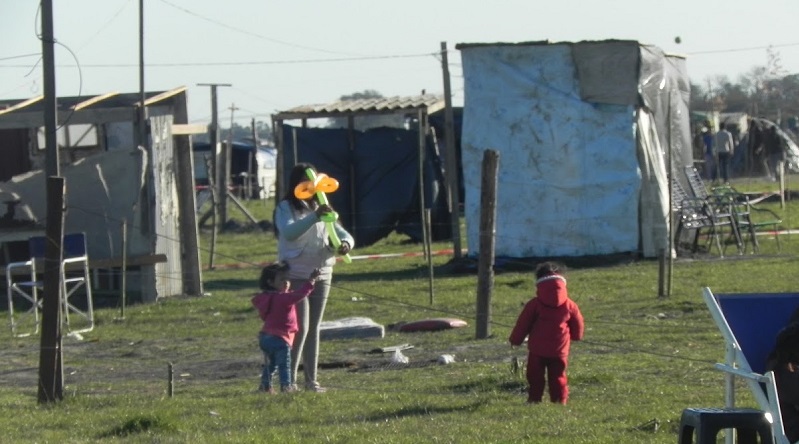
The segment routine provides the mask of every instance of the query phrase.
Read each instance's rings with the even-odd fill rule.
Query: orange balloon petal
[[[323,174],[321,174],[318,179],[316,186],[316,191],[320,191],[328,193],[333,192],[337,190],[339,186],[339,182],[335,179]]]
[[[316,191],[313,182],[309,181],[305,181],[300,183],[295,187],[294,194],[298,199],[304,200],[313,197]]]

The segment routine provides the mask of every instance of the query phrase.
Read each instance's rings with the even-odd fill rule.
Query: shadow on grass
[[[251,279],[213,279],[206,281],[204,281],[203,286],[204,291],[213,293],[215,291],[250,291],[251,294],[258,290],[257,285],[257,276],[255,276]]]
[[[421,405],[404,407],[391,411],[385,411],[377,414],[366,416],[364,419],[368,421],[379,422],[407,417],[411,417],[428,416],[438,414],[472,412],[476,411],[487,402],[475,402],[471,404],[460,406],[439,406]]]
[[[491,393],[499,391],[506,392],[517,392],[526,390],[526,382],[522,379],[510,379],[509,381],[510,376],[506,377],[489,376],[481,379],[451,385],[447,388],[454,393],[462,394],[479,392],[486,393]]]
[[[153,431],[174,431],[175,427],[171,424],[157,417],[149,416],[143,416],[130,419],[125,422],[121,425],[98,435],[99,438],[126,437],[136,434],[145,433]]]

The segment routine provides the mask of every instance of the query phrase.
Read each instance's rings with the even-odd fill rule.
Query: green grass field
[[[331,390],[323,394],[305,392],[271,396],[256,392],[262,358],[255,339],[261,323],[249,303],[259,270],[254,264],[274,260],[277,246],[270,232],[221,233],[215,270],[204,272],[205,297],[174,297],[152,304],[128,306],[123,321],[116,307],[98,310],[98,326],[81,340],[64,338],[65,400],[51,405],[36,404],[39,338],[13,338],[6,329],[0,353],[0,442],[91,442],[116,441],[149,443],[294,442],[333,442],[416,443],[420,442],[675,443],[681,410],[690,406],[719,407],[723,405],[723,375],[712,366],[724,358],[724,344],[700,296],[702,286],[718,292],[790,292],[799,288],[799,238],[783,235],[781,252],[771,238],[762,237],[761,255],[736,256],[730,248],[726,259],[704,254],[675,261],[672,296],[658,299],[658,261],[631,260],[573,266],[567,273],[570,293],[587,319],[585,341],[573,343],[569,369],[570,397],[569,405],[526,405],[524,374],[512,371],[512,358],[526,358],[526,348],[510,348],[506,339],[523,303],[534,295],[533,263],[511,262],[496,274],[492,297],[491,338],[475,340],[476,274],[464,271],[447,256],[433,256],[432,302],[427,262],[421,257],[362,260],[337,266],[325,320],[364,315],[383,325],[434,317],[458,317],[470,323],[466,328],[424,333],[401,333],[388,328],[384,338],[322,342],[320,382]],[[353,251],[356,255],[423,250],[394,234],[377,245]],[[761,204],[781,213],[786,228],[799,228],[799,204],[791,202],[786,210],[771,202]],[[372,349],[408,343],[408,364],[392,364],[390,354],[369,353]],[[265,220],[271,212],[269,205],[250,203],[251,211]],[[745,386],[739,386],[741,404],[755,406]],[[454,354],[455,363],[440,366],[435,360],[442,354]],[[202,234],[202,261],[208,262],[208,235]],[[174,396],[168,397],[170,363],[173,371]],[[451,248],[451,243],[435,243],[433,251]],[[745,182],[739,186],[756,189],[763,184]],[[230,264],[252,264],[241,268],[226,267]]]

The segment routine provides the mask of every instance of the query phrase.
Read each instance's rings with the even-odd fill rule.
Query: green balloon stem
[[[335,250],[337,251],[341,245],[341,241],[335,229],[335,222],[338,218],[338,215],[335,211],[324,215],[319,219],[326,223],[325,224],[327,233]],[[325,205],[329,205],[328,200],[325,193],[321,191],[317,191],[316,196],[320,204]],[[306,176],[316,185],[317,178],[315,172],[309,168],[306,171]],[[348,253],[342,256],[345,263],[351,263],[351,259]]]

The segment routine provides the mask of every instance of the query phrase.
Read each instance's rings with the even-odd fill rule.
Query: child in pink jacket
[[[265,360],[259,390],[269,393],[274,393],[271,382],[272,376],[277,368],[282,392],[291,391],[291,357],[290,352],[298,326],[295,305],[310,294],[314,288],[314,283],[320,274],[320,270],[314,270],[309,277],[308,281],[304,283],[296,290],[291,290],[288,275],[289,266],[284,262],[278,262],[263,268],[260,279],[261,293],[253,297],[251,301],[263,321],[263,325],[259,334],[259,345],[264,354]]]
[[[545,376],[548,381],[550,401],[566,405],[569,395],[566,372],[571,340],[581,340],[584,332],[584,321],[577,304],[568,297],[566,280],[560,273],[560,268],[557,264],[546,262],[539,265],[536,270],[536,296],[525,305],[510,335],[509,340],[512,346],[519,346],[528,337],[527,379],[529,386],[527,403],[541,403],[545,386]]]

